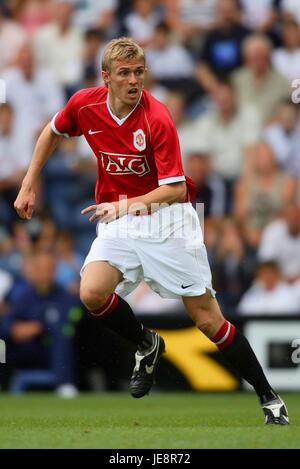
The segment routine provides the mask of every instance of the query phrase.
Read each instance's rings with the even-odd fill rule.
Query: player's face
[[[145,65],[143,59],[134,59],[127,61],[116,61],[112,63],[111,71],[105,73],[104,78],[109,87],[110,93],[124,104],[134,107],[137,103],[144,85],[145,73]]]

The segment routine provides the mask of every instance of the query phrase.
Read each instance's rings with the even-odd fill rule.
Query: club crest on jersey
[[[138,129],[137,131],[133,132],[133,142],[134,146],[137,150],[141,151],[145,150],[146,146],[146,138],[144,133],[142,129]]]

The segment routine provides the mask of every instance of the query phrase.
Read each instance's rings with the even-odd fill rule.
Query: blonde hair
[[[102,60],[102,70],[110,72],[111,70],[111,66],[113,61],[120,60],[141,59],[145,62],[145,55],[143,49],[134,41],[128,37],[122,37],[120,38],[111,40],[107,45],[104,52]]]

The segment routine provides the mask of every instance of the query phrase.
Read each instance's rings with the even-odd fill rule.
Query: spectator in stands
[[[56,0],[55,13],[53,21],[37,30],[33,37],[33,41],[35,56],[38,66],[45,68],[52,72],[57,81],[63,86],[68,97],[79,85],[82,75],[82,64],[81,60],[83,48],[83,36],[81,32],[73,26],[74,4],[68,0]]]
[[[191,153],[187,155],[185,166],[186,174],[192,177],[197,187],[197,193],[195,203],[200,203],[204,204],[204,214],[205,218],[210,217],[220,217],[224,215],[225,211],[225,186],[223,181],[219,175],[212,171],[211,162],[211,157],[208,152],[203,151],[198,153]]]
[[[300,15],[299,4],[298,0],[281,0],[280,2],[280,6],[283,14],[283,18],[286,19],[296,19],[300,27]]]
[[[257,32],[264,33],[268,35],[277,44],[279,40],[278,36],[277,25],[279,18],[280,9],[278,0],[240,0],[241,2],[243,23],[248,27]]]
[[[83,58],[83,75],[84,85],[87,87],[98,86],[101,82],[100,66],[104,44],[103,31],[99,29],[88,29],[84,35]]]
[[[20,24],[14,21],[6,19],[4,15],[4,7],[0,5],[0,67],[0,72],[2,72],[8,67],[12,65],[15,59],[20,48],[25,44],[26,40],[26,33]]]
[[[255,34],[246,39],[243,44],[244,66],[232,74],[232,79],[237,92],[238,98],[241,104],[251,104],[255,106],[264,121],[270,119],[279,103],[290,96],[289,82],[271,66],[272,45],[269,39],[262,35]]]
[[[160,101],[164,103],[165,103],[168,92],[167,88],[160,84],[158,82],[148,68],[145,78],[145,89],[147,89],[151,94],[153,96]]]
[[[29,45],[25,45],[20,50],[18,56],[16,66],[7,70],[3,77],[6,83],[6,89],[7,99],[11,104],[14,110],[15,116],[15,130],[18,135],[18,139],[28,145],[31,153],[37,136],[45,122],[49,119],[51,115],[55,114],[64,101],[61,88],[52,75],[47,71],[39,68],[35,61],[32,49]]]
[[[285,21],[283,26],[282,35],[282,47],[274,50],[272,54],[272,62],[275,69],[291,83],[294,80],[300,77],[300,27],[296,21],[292,19]]]
[[[63,287],[71,293],[78,294],[79,292],[79,287],[80,277],[79,273],[84,260],[83,256],[75,251],[73,239],[70,232],[66,231],[60,231],[56,237],[55,248],[55,252],[57,260],[55,279],[57,283]]]
[[[300,304],[299,300],[300,286],[290,285],[283,280],[279,265],[274,261],[269,261],[263,262],[258,266],[257,271],[256,278],[252,286],[243,296],[238,306],[238,311],[240,314],[253,315],[300,314]]]
[[[193,48],[197,48],[196,44],[201,36],[203,32],[210,30],[215,25],[217,0],[165,0],[164,3],[166,10],[166,20],[170,26],[179,36],[183,42]]]
[[[274,0],[241,0],[242,13],[243,23],[247,25],[250,28],[256,31],[265,32],[273,22],[274,18]]]
[[[158,82],[169,89],[179,91],[188,97],[197,95],[200,89],[194,79],[194,63],[189,53],[181,44],[176,42],[172,36],[172,31],[166,22],[160,22],[155,29],[154,39],[151,47],[146,50],[146,55],[147,63],[151,73]]]
[[[127,34],[139,43],[142,47],[146,47],[150,45],[153,39],[155,28],[158,25],[162,18],[161,12],[157,9],[156,0],[133,0],[133,8],[131,12],[125,17],[124,22],[125,26],[127,30]]]
[[[292,179],[280,170],[270,146],[265,143],[259,143],[254,154],[253,170],[242,177],[238,182],[236,186],[235,201],[235,216],[242,228],[248,245],[256,249],[259,244],[263,230],[269,223],[280,215],[281,210],[286,204],[290,203],[295,199],[296,193],[296,188]]]
[[[30,36],[40,27],[46,24],[51,20],[55,6],[53,0],[24,0],[19,3],[18,11],[16,12],[19,23],[23,26],[28,36]]]
[[[57,228],[55,223],[52,218],[51,218],[46,215],[40,217],[39,224],[36,229],[32,229],[32,233],[31,235],[34,239],[36,249],[42,252],[49,252],[53,250],[55,243],[57,235]],[[34,222],[34,219],[30,221]]]
[[[29,255],[25,261],[31,265],[27,270],[29,284],[7,314],[3,320],[2,328],[7,345],[8,362],[18,370],[31,369],[47,369],[51,374],[52,379],[51,383],[61,395],[69,397],[75,395],[76,391],[74,384],[74,351],[73,347],[74,325],[72,321],[72,308],[78,306],[78,300],[61,287],[54,283],[55,261],[52,253],[36,252]]]
[[[290,282],[297,282],[300,278],[300,208],[297,204],[293,203],[284,208],[282,218],[274,221],[267,226],[263,232],[261,242],[258,251],[258,257],[260,261],[266,261],[271,259],[277,261],[286,280]]]
[[[15,278],[21,277],[22,272],[22,254],[28,252],[31,247],[31,242],[26,232],[25,224],[20,224],[20,222],[16,222],[12,227],[12,233],[8,232],[7,229],[1,226],[0,231],[0,268],[8,272]]]
[[[300,160],[299,156],[300,134],[300,128],[297,128],[295,132],[294,131],[291,137],[290,147],[285,166],[285,169],[288,174],[295,179],[295,183],[299,185],[300,171]]]
[[[116,12],[118,0],[102,0],[98,1],[92,0],[71,0],[75,6],[73,21],[74,25],[82,31],[84,31],[90,28],[97,28],[103,29],[106,39],[109,39],[113,36],[118,35],[118,28],[116,24]]]
[[[213,92],[223,80],[227,78],[232,71],[238,68],[242,64],[241,47],[242,41],[247,37],[250,32],[246,27],[241,24],[240,9],[237,0],[218,0],[217,7],[217,22],[215,27],[205,35],[201,52],[196,70],[196,77],[203,89],[209,92]]]
[[[0,186],[0,191],[8,187],[13,187],[18,186],[18,183],[25,170],[26,170],[31,158],[30,148],[26,147],[26,141],[24,142],[16,132],[15,119],[13,107],[10,103],[3,103],[0,107]]]
[[[187,117],[187,104],[186,99],[183,93],[174,91],[169,91],[166,95],[164,102],[170,113],[175,124],[178,133],[183,161],[184,164],[187,155],[188,155],[190,147],[192,128],[192,120]]]
[[[207,217],[205,221],[203,228],[204,236],[204,241],[207,248],[207,252],[209,261],[212,268],[212,272],[214,272],[215,268],[216,252],[218,244],[218,235],[220,228],[222,225],[223,219],[218,217]]]
[[[247,249],[243,242],[241,233],[235,221],[231,218],[227,218],[222,220],[217,231],[217,237],[215,250],[214,254],[213,271],[214,278],[219,292],[218,298],[226,312],[231,315],[235,314],[236,307],[242,295],[249,286],[252,278],[253,270],[253,262]]]
[[[18,191],[21,182],[31,158],[31,149],[27,138],[24,142],[24,134],[19,134],[15,122],[14,112],[12,106],[8,103],[0,105],[0,222],[10,225],[15,218],[11,209],[13,202]]]
[[[0,267],[0,323],[1,321],[1,317],[6,311],[7,306],[5,304],[5,300],[8,293],[12,286],[13,282],[13,278],[7,271],[3,270]]]
[[[213,171],[224,179],[226,186],[226,212],[230,209],[232,201],[232,188],[234,183],[240,175],[246,162],[250,157],[254,145],[258,142],[261,130],[261,122],[257,111],[248,104],[240,106],[233,86],[228,82],[219,86],[213,93],[213,97],[215,108],[202,115],[196,120],[191,132],[190,145],[191,151],[198,152],[205,144],[211,156]]]
[[[262,136],[263,140],[269,144],[272,149],[277,162],[283,170],[288,170],[288,163],[293,147],[293,143],[295,139],[296,135],[299,131],[299,109],[298,105],[293,103],[290,99],[288,99],[279,104],[275,114],[275,119],[264,130]]]
[[[56,228],[52,221],[46,218],[40,218],[36,216],[32,220],[22,223],[19,221],[14,223],[12,230],[12,236],[6,239],[6,243],[0,247],[1,257],[1,265],[5,266],[7,270],[13,274],[15,280],[12,288],[9,294],[8,300],[12,305],[19,299],[27,289],[31,281],[32,276],[31,272],[34,267],[32,260],[32,252],[35,250],[47,250],[52,251],[54,245],[56,233]]]
[[[11,309],[11,305],[17,303],[27,290],[30,284],[34,267],[31,254],[33,250],[33,233],[30,234],[29,224],[22,224],[17,222],[14,226],[13,237],[9,239],[10,243],[10,251],[7,250],[5,254],[10,254],[11,258],[5,259],[10,261],[10,263],[7,262],[7,270],[13,274],[13,283],[7,295],[7,302]],[[6,257],[1,255],[2,259]],[[10,269],[12,265],[14,268]]]

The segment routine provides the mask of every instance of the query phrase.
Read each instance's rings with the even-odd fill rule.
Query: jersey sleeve
[[[161,185],[184,181],[185,181],[185,178],[182,165],[181,155],[179,141],[176,129],[169,113],[165,110],[164,114],[154,122],[153,128],[152,143],[154,158],[158,176],[158,184]]]
[[[81,136],[82,132],[79,124],[77,114],[78,116],[77,107],[78,109],[77,100],[77,93],[71,97],[67,103],[64,108],[54,115],[51,123],[51,127],[54,133],[68,137]]]

